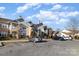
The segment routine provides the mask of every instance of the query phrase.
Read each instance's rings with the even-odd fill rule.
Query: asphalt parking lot
[[[34,43],[30,42],[24,43],[11,43],[6,46],[2,47],[0,47],[0,56],[79,56],[79,41],[73,40],[75,41],[60,41],[54,40],[50,40],[47,42],[42,42]]]

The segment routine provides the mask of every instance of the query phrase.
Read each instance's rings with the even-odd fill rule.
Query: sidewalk
[[[15,40],[8,40],[0,41],[1,44],[1,42],[6,43],[11,43],[22,42],[29,42],[29,40],[27,39],[15,39],[17,40],[13,39]],[[42,40],[50,41],[53,39],[44,39]]]
[[[28,42],[30,40],[21,39],[19,40],[10,40],[0,41],[0,42],[9,43],[20,42]]]

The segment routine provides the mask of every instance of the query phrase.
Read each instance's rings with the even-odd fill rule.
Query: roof
[[[0,18],[0,21],[12,21],[14,20],[4,18]]]
[[[26,22],[17,22],[20,24],[24,25],[26,27],[30,27],[32,25],[30,23]]]
[[[71,31],[65,30],[61,31],[64,32],[69,32]]]
[[[72,32],[68,30],[64,30],[60,33],[68,34],[68,35],[72,34]]]
[[[9,22],[16,24],[18,23],[14,21],[15,20],[4,18],[0,18],[0,22],[3,23],[11,23]]]

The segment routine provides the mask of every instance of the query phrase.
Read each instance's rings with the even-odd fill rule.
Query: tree
[[[22,16],[18,16],[20,17],[16,20],[22,22],[24,21],[24,20]]]
[[[72,18],[74,17],[70,18],[69,22],[67,24],[67,29],[72,32],[72,35],[75,35],[78,31],[79,26],[79,22],[78,18]]]
[[[47,26],[44,26],[44,30],[47,30]]]
[[[32,21],[27,22],[31,24],[32,24]]]

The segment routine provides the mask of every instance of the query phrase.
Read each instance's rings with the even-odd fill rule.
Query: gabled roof
[[[4,18],[0,18],[0,21],[12,21],[14,20]]]
[[[64,30],[61,32],[71,32],[68,30]]]
[[[18,22],[18,24],[21,24],[27,27],[30,27],[32,25],[30,23],[26,22]]]
[[[11,22],[12,23],[17,24],[17,22],[13,21],[15,20],[4,18],[0,18],[0,22],[3,23],[7,23],[7,24]]]

